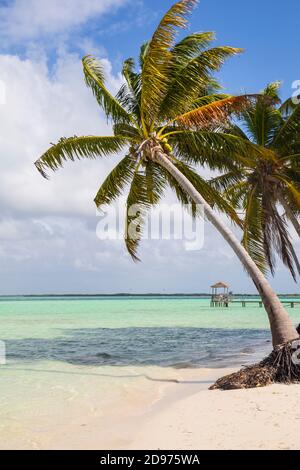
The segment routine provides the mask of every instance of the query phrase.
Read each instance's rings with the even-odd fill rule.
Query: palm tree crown
[[[167,153],[174,163],[211,205],[226,213],[237,224],[241,223],[235,211],[223,197],[195,172],[191,165],[201,164],[220,171],[231,168],[234,159],[247,151],[247,144],[220,129],[232,114],[245,109],[254,97],[248,96],[235,97],[222,94],[214,76],[226,59],[239,53],[240,49],[229,47],[210,47],[215,35],[210,32],[193,33],[175,44],[175,33],[177,29],[185,26],[188,13],[195,4],[196,0],[182,0],[173,5],[161,21],[151,40],[141,47],[138,71],[133,59],[125,60],[123,68],[124,83],[115,97],[106,88],[102,63],[90,56],[83,58],[83,67],[86,84],[90,87],[99,104],[113,124],[114,135],[109,137],[91,136],[63,138],[46,152],[35,164],[44,177],[47,168],[54,170],[61,166],[66,159],[95,158],[126,150],[126,155],[106,178],[95,197],[97,207],[110,203],[117,198],[128,184],[127,209],[133,205],[139,205],[142,213],[160,200],[166,187],[171,186],[181,203],[190,204],[195,216],[195,204],[171,175],[155,162],[151,148],[158,145]],[[131,237],[127,231],[126,245],[133,258],[137,259],[137,247],[140,236]],[[127,226],[133,222],[127,210]],[[142,233],[139,225],[136,232]]]
[[[229,200],[236,206],[244,208],[245,214],[243,244],[257,264],[264,270],[268,267],[274,274],[276,252],[289,269],[294,279],[300,268],[299,263],[288,232],[288,220],[293,223],[300,237],[298,219],[300,212],[300,142],[299,138],[300,130],[300,106],[293,105],[292,100],[288,100],[284,104],[280,103],[278,92],[280,84],[276,82],[271,84],[263,91],[262,96],[268,97],[268,100],[262,98],[242,113],[241,127],[234,126],[231,130],[232,134],[242,138],[246,141],[255,143],[260,151],[252,152],[250,148],[246,160],[234,170],[212,180],[213,187],[218,190],[225,190]],[[284,206],[285,214],[280,214],[280,206]]]

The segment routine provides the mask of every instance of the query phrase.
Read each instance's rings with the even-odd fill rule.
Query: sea
[[[208,383],[197,384],[198,371],[204,368],[216,370],[244,365],[261,360],[272,348],[267,316],[254,297],[246,300],[254,300],[245,307],[240,304],[232,304],[227,308],[210,308],[210,299],[196,296],[52,296],[28,297],[0,297],[0,449],[42,449],[62,447],[75,448],[84,444],[85,448],[102,446],[96,439],[101,429],[107,446],[107,433],[111,433],[111,445],[121,442],[126,444],[128,437],[128,426],[124,424],[123,435],[116,435],[122,415],[135,416],[143,411],[162,394],[164,385],[181,377],[189,377],[196,386],[208,388]],[[300,321],[300,307],[287,308],[296,324]],[[112,426],[112,413],[117,424]]]
[[[268,348],[271,340],[266,312],[259,305],[255,297],[249,298],[245,308],[240,304],[232,304],[227,308],[211,308],[209,298],[174,296],[86,296],[40,296],[36,297],[0,297],[0,340],[5,343],[7,365],[34,365],[46,360],[83,366],[94,365],[153,365],[173,367],[221,367],[234,364],[244,356],[259,358],[259,354]],[[300,321],[300,306],[288,310],[296,323]]]

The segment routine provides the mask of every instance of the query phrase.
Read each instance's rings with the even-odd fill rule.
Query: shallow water
[[[0,448],[56,448],[61,442],[68,448],[93,447],[102,448],[94,436],[111,434],[111,443],[123,445],[128,429],[120,427],[123,417],[133,416],[158,399],[169,380],[176,380],[187,373],[196,379],[199,374],[195,368],[201,367],[216,368],[244,364],[261,359],[271,348],[267,317],[263,309],[256,305],[248,305],[245,309],[238,305],[227,308],[210,308],[209,299],[189,298],[50,298],[1,298],[0,303],[0,339],[6,343],[6,365],[0,365]],[[299,322],[300,308],[288,309],[295,321]],[[196,381],[196,387],[209,386]]]
[[[247,306],[233,305],[228,308],[211,308],[209,299],[189,298],[114,298],[110,297],[49,298],[44,298],[21,298],[1,299],[0,304],[1,340],[6,342],[7,364],[26,363],[36,363],[40,361],[52,361],[82,365],[149,365],[185,367],[192,366],[218,366],[231,365],[242,356],[254,354],[269,347],[270,337],[266,312],[256,304]],[[288,309],[295,321],[299,321],[300,308]]]

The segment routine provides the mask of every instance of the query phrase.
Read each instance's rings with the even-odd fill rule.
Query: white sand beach
[[[200,449],[239,450],[250,449],[261,450],[265,449],[296,450],[300,448],[300,414],[298,405],[300,397],[300,385],[292,385],[288,386],[276,384],[268,387],[244,390],[222,391],[201,391],[172,403],[163,410],[151,417],[137,434],[130,447],[134,449]]]
[[[208,387],[215,379],[232,371],[232,369],[178,369],[155,367],[90,367],[87,373],[81,375],[82,369],[69,366],[60,376],[56,371],[56,367],[52,366],[52,374],[45,369],[28,372],[23,382],[23,397],[16,396],[16,402],[8,398],[3,402],[0,429],[0,449],[201,449],[300,449],[300,443],[300,385],[289,386],[277,385],[259,389],[228,391],[209,391]],[[38,378],[34,394],[26,394],[27,385],[32,392],[32,382]],[[5,372],[8,382],[16,372],[12,369]]]

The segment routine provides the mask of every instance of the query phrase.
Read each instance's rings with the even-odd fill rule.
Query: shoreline
[[[0,434],[0,450],[99,450],[130,449],[137,438],[137,432],[145,427],[154,417],[158,417],[172,405],[205,389],[218,377],[224,373],[229,373],[233,369],[178,369],[158,367],[93,367],[88,370],[68,365],[63,373],[58,370],[59,364],[51,365],[50,371],[45,363],[36,369],[23,369],[22,384],[23,388],[22,403],[19,396],[14,402],[11,398],[5,400],[1,399]],[[4,380],[8,383],[20,370],[8,367],[2,370],[2,393]],[[37,381],[38,388],[31,396],[26,392],[28,384],[31,391],[31,383]]]
[[[300,397],[300,385],[284,385],[276,384],[268,387],[252,389],[225,391],[213,390],[215,391],[204,390],[179,400],[152,417],[139,431],[131,444],[130,449],[143,450],[158,449],[165,450],[169,449],[176,450],[300,450],[300,414],[297,410]]]
[[[274,385],[262,388],[229,391],[207,390],[217,378],[235,371],[239,367],[215,369],[177,369],[157,367],[94,367],[84,376],[81,369],[69,366],[64,374],[70,374],[68,378],[53,368],[50,375],[37,368],[40,392],[37,396],[24,396],[22,406],[12,408],[11,417],[3,406],[0,427],[1,449],[10,450],[22,449],[31,450],[143,450],[160,449],[164,450],[245,449],[300,449],[300,412],[298,406],[300,395],[300,385]],[[27,379],[30,383],[37,375],[32,373]]]

